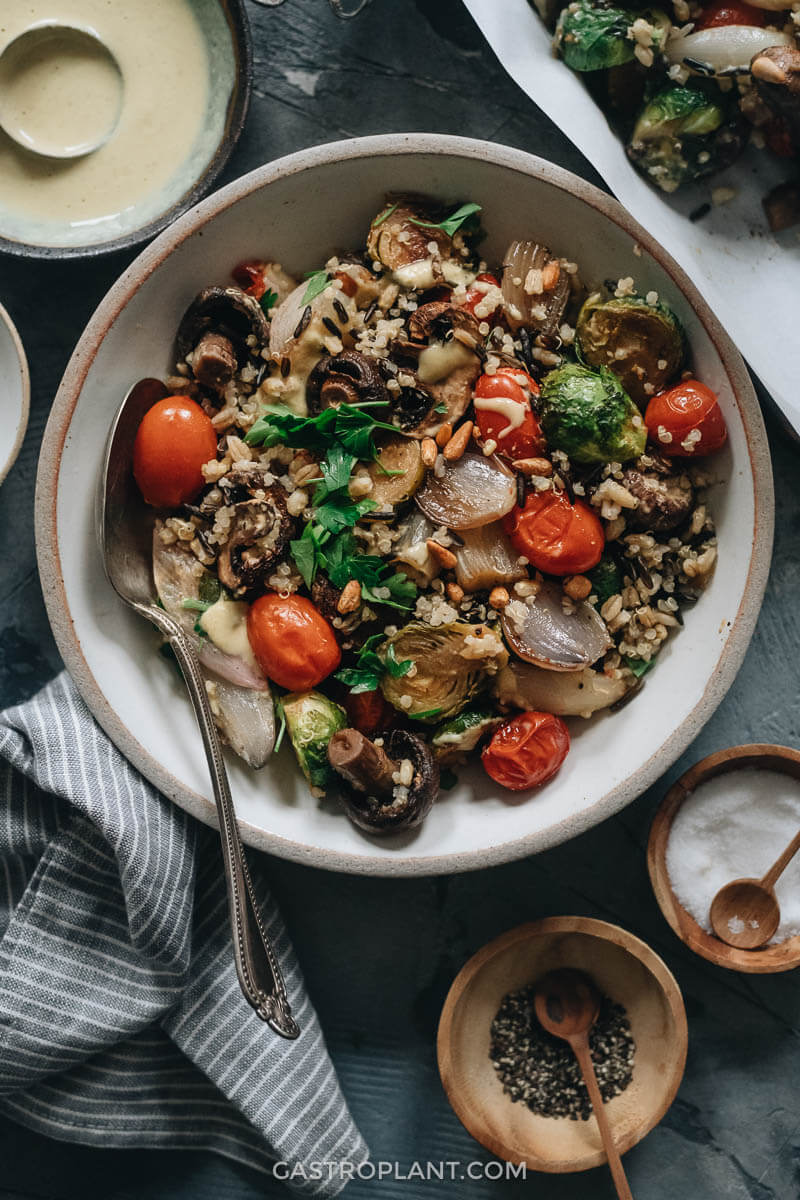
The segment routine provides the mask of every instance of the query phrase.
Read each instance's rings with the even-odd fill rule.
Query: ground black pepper
[[[543,1116],[587,1120],[591,1113],[591,1103],[573,1051],[566,1042],[546,1032],[539,1023],[534,1010],[535,985],[505,996],[491,1027],[490,1058],[511,1100],[524,1102],[534,1113]],[[625,1008],[603,996],[598,1019],[590,1033],[590,1049],[601,1094],[606,1103],[626,1089],[632,1080],[635,1045]]]

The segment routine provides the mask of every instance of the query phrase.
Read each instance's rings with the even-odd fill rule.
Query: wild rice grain
[[[311,305],[307,305],[303,312],[299,321],[294,331],[293,338],[299,338],[307,327],[310,321],[312,313]]]

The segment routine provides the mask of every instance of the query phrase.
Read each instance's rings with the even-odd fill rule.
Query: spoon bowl
[[[80,25],[47,20],[32,25],[8,42],[0,53],[0,126],[11,139],[28,151],[40,157],[62,160],[81,158],[96,151],[110,139],[118,124],[122,107],[123,79],[117,59],[93,29]]]
[[[535,1000],[535,1013],[542,1027],[550,1034],[568,1040],[572,1037],[589,1031],[597,1019],[601,1003],[601,996],[590,977],[584,972],[574,968],[564,968],[548,973],[537,985]]]
[[[764,886],[761,880],[753,878],[740,878],[724,886],[715,896],[710,909],[710,922],[716,936],[729,945],[744,950],[758,949],[769,942],[777,931],[780,921],[780,908],[773,889]]]

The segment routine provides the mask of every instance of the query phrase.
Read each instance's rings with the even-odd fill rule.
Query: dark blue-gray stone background
[[[651,814],[669,782],[692,762],[714,750],[746,740],[798,744],[798,604],[800,577],[797,453],[770,419],[778,508],[775,561],[761,619],[739,678],[699,738],[666,778],[617,817],[562,847],[522,862],[451,878],[387,881],[332,874],[271,860],[273,886],[296,944],[345,1092],[376,1159],[397,1160],[405,1170],[415,1160],[489,1160],[452,1114],[439,1084],[434,1048],[437,1018],[449,984],[464,961],[484,942],[520,922],[547,915],[582,914],[617,922],[643,938],[663,956],[684,990],[691,1042],[686,1074],[677,1099],[661,1124],[624,1159],[636,1200],[795,1200],[800,1194],[800,975],[744,976],[720,970],[694,957],[674,936],[657,910],[645,869],[645,846]],[[458,0],[376,0],[357,20],[339,22],[323,0],[289,0],[280,8],[250,6],[255,46],[255,88],[247,125],[223,183],[275,157],[316,143],[386,131],[441,131],[506,143],[546,157],[598,183],[590,166],[503,72]],[[62,370],[93,308],[133,255],[121,254],[88,262],[54,263],[0,259],[0,297],[18,324],[31,364],[34,407],[22,455],[0,492],[0,705],[27,698],[60,667],[41,598],[32,536],[34,479],[41,436]],[[287,1195],[286,1188],[213,1156],[147,1151],[96,1151],[45,1140],[7,1122],[0,1122],[0,1197],[76,1200],[250,1200]],[[614,1190],[605,1168],[570,1177],[531,1175],[526,1182],[353,1182],[346,1193],[351,1199],[408,1200],[450,1193],[472,1200],[501,1196],[555,1200],[612,1200]]]

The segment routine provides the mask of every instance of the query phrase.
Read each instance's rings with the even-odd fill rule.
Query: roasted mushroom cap
[[[785,121],[795,150],[800,152],[800,49],[776,45],[763,50],[754,56],[750,69],[758,94],[773,113]]]
[[[400,728],[383,734],[383,747],[377,746],[356,729],[344,729],[333,735],[328,746],[328,760],[340,778],[340,785],[333,789],[350,820],[359,827],[373,834],[388,834],[410,829],[419,825],[430,810],[439,790],[439,769],[429,745],[416,735]],[[405,762],[411,762],[411,781],[407,786],[394,784],[395,772],[401,773]]]
[[[193,353],[192,370],[199,383],[218,389],[231,379],[237,366],[246,360],[249,350],[247,339],[253,335],[259,344],[267,341],[269,333],[269,322],[258,301],[238,287],[211,287],[201,291],[187,309],[180,323],[176,337],[177,352],[180,360]]]
[[[219,581],[236,596],[244,596],[263,585],[268,573],[278,560],[293,532],[294,522],[287,509],[285,490],[278,484],[265,485],[262,471],[256,470],[231,472],[221,483],[228,485],[223,489],[230,500],[237,497],[228,507],[231,513],[227,539],[220,547],[217,565]]]
[[[386,206],[374,219],[367,236],[367,251],[371,258],[397,274],[410,286],[431,287],[443,277],[439,260],[452,254],[452,240],[442,229],[431,227],[437,218],[420,202],[410,198],[394,199],[388,196]],[[416,264],[430,264],[427,272],[415,270]],[[431,252],[430,243],[435,243],[437,251]]]
[[[311,415],[318,415],[323,409],[340,406],[345,403],[353,405],[366,402],[382,404],[388,404],[389,396],[376,360],[355,351],[345,351],[335,356],[327,356],[320,360],[309,374],[306,384],[306,399]]]
[[[481,371],[479,322],[471,313],[446,301],[433,301],[419,307],[408,320],[407,337],[393,342],[392,357],[401,365],[401,375],[411,375],[414,384],[402,384],[393,401],[396,422],[403,431],[414,437],[432,436],[445,423],[456,424],[471,403],[473,387]]]
[[[666,531],[674,528],[689,518],[694,504],[694,491],[688,477],[632,467],[623,472],[622,483],[639,501],[638,506],[626,514],[629,528],[641,530]]]

